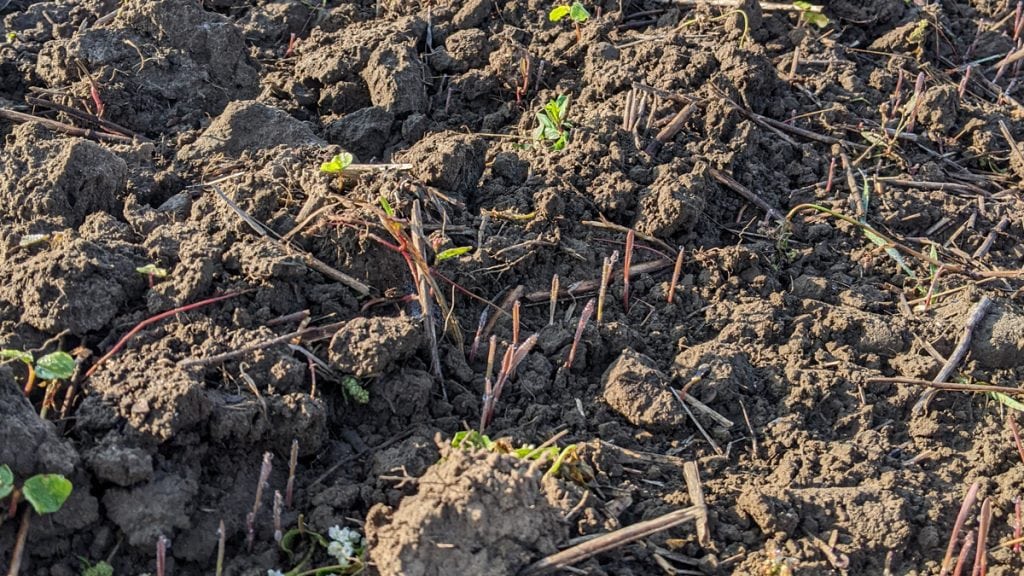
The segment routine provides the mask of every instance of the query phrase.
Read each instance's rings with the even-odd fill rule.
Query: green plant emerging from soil
[[[572,444],[560,449],[556,446],[537,447],[532,445],[523,445],[517,448],[507,439],[491,440],[488,436],[476,431],[468,430],[456,433],[451,442],[452,447],[465,450],[481,450],[508,455],[525,460],[546,460],[552,462],[551,468],[547,471],[546,475],[563,477],[581,484],[585,483],[588,477],[576,454],[577,444]]]
[[[369,401],[369,392],[366,388],[362,386],[356,378],[352,376],[346,376],[341,379],[341,386],[345,397],[351,399],[358,404],[367,404]]]
[[[821,6],[817,6],[803,0],[797,0],[792,4],[800,10],[799,20],[815,26],[819,28],[827,27],[830,21],[828,17],[821,13]]]
[[[23,393],[27,396],[33,391],[38,380],[42,381],[40,386],[47,389],[39,415],[44,419],[49,408],[53,406],[54,400],[60,381],[71,379],[76,366],[76,360],[67,352],[59,351],[48,354],[36,360],[30,352],[13,349],[1,349],[0,354],[0,360],[12,360],[21,362],[25,365],[28,373]]]
[[[0,501],[10,497],[8,514],[0,514],[0,519],[16,516],[19,499],[27,500],[37,515],[53,514],[60,510],[71,493],[74,485],[61,474],[37,474],[26,479],[19,488],[15,485],[13,472],[9,466],[5,464],[0,466]],[[12,553],[9,574],[18,574],[30,526],[31,514],[30,509],[24,509]]]
[[[591,15],[581,2],[577,1],[569,5],[558,5],[551,10],[548,15],[550,21],[554,22],[558,22],[568,17],[573,23],[576,35],[577,43],[581,43],[582,39],[580,25],[588,21]]]
[[[339,188],[344,186],[344,171],[353,163],[354,159],[353,154],[346,152],[342,152],[332,157],[330,161],[321,163],[320,168],[320,172],[327,174],[335,175],[338,180]]]
[[[552,150],[560,151],[565,148],[569,140],[569,133],[572,126],[566,119],[569,102],[569,95],[560,95],[555,99],[549,101],[540,112],[537,112],[538,127],[534,130],[533,138],[538,141],[547,143]]]

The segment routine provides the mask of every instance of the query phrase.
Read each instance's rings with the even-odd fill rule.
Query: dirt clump
[[[73,86],[73,91],[82,98],[91,98],[88,78],[82,78],[75,62],[81,62],[92,77],[105,79],[102,98],[107,118],[143,134],[154,135],[195,127],[206,114],[219,114],[230,101],[255,97],[259,84],[258,64],[249,57],[240,29],[226,17],[203,10],[193,3],[163,0],[155,2],[133,1],[122,4],[112,21],[105,26],[89,29],[68,39],[55,39],[45,44],[39,55],[36,73],[51,87]],[[133,70],[132,74],[117,73],[118,70]]]
[[[519,459],[491,453],[476,454],[458,450],[443,450],[441,461],[429,468],[418,480],[419,491],[414,495],[404,498],[395,509],[379,505],[370,510],[367,522],[367,534],[372,560],[383,574],[436,575],[455,573],[513,575],[531,561],[556,551],[556,545],[568,531],[560,509],[549,503],[542,488],[542,471]]]
[[[608,368],[602,378],[603,398],[610,406],[634,425],[652,429],[664,429],[677,427],[685,423],[685,414],[678,405],[669,388],[669,378],[657,368],[652,359],[627,348]]]

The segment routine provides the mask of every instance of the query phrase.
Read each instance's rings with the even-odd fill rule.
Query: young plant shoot
[[[569,5],[560,5],[553,8],[548,15],[550,21],[554,22],[558,22],[568,17],[573,23],[575,29],[577,44],[581,43],[582,38],[581,33],[580,24],[585,23],[591,16],[589,12],[581,2],[577,1]]]
[[[347,152],[343,152],[336,155],[328,162],[321,163],[320,168],[320,172],[327,174],[332,174],[336,176],[338,180],[339,188],[343,187],[344,181],[344,171],[353,163],[354,159],[353,155]]]
[[[547,143],[552,150],[559,151],[563,150],[569,141],[569,132],[572,126],[566,119],[569,102],[569,95],[560,95],[555,99],[549,101],[537,115],[538,125],[533,134],[534,140]]]

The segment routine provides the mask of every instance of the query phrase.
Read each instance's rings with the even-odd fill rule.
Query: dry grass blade
[[[519,576],[538,576],[559,570],[601,553],[611,550],[690,521],[700,520],[705,514],[706,510],[698,506],[687,508],[668,513],[660,517],[607,533],[547,557],[529,566],[521,572]]]
[[[945,382],[951,375],[966,355],[969,348],[973,332],[985,317],[993,301],[984,295],[973,310],[968,318],[964,328],[964,332],[955,349],[933,381],[933,383],[940,384]],[[931,400],[938,391],[933,388],[924,392],[913,408],[913,414],[920,414],[926,411]]]
[[[763,199],[731,177],[716,169],[709,168],[708,173],[717,181],[746,199],[765,212],[769,218],[777,222],[782,223],[786,220],[782,215],[780,211],[771,206],[768,202]]]
[[[686,461],[683,467],[683,475],[687,488],[689,497],[693,507],[698,508],[703,512],[702,516],[697,520],[697,526],[698,544],[703,547],[707,547],[711,545],[710,533],[707,515],[707,508],[704,496],[697,463],[692,461]]]
[[[425,262],[426,243],[422,228],[422,216],[420,204],[417,199],[413,204],[410,222],[410,245],[412,249],[410,255],[416,265],[414,277],[426,334],[430,348],[432,372],[441,384],[443,396],[447,401],[447,393],[442,373],[436,329],[433,316],[433,302],[436,301],[441,309],[442,317],[448,318],[450,314],[442,292],[438,288],[431,277],[429,268]]]

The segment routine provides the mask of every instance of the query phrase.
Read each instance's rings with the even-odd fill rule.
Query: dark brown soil
[[[992,300],[948,382],[1017,387],[1024,374],[1024,201],[1024,111],[1019,64],[997,73],[999,60],[1018,48],[1011,0],[824,1],[825,29],[747,0],[739,11],[658,0],[584,2],[594,16],[579,28],[547,20],[552,3],[529,0],[445,2],[298,2],[272,0],[0,2],[0,348],[72,352],[79,361],[74,394],[39,419],[44,390],[23,396],[24,366],[0,365],[0,460],[20,479],[43,471],[68,475],[75,489],[61,512],[32,521],[21,573],[42,576],[79,575],[84,561],[109,560],[117,574],[154,573],[157,541],[168,539],[168,575],[213,574],[223,521],[227,575],[260,575],[300,564],[274,541],[273,492],[285,493],[290,450],[297,445],[294,503],[282,509],[282,529],[349,527],[365,535],[369,574],[512,574],[583,537],[624,527],[691,505],[679,464],[697,461],[709,510],[710,544],[700,544],[694,525],[676,527],[576,564],[586,574],[938,574],[960,503],[972,482],[981,488],[964,530],[977,530],[982,499],[993,508],[986,556],[989,575],[1024,573],[1024,556],[998,544],[1017,534],[1024,465],[1009,424],[1017,412],[994,395],[941,391],[922,414],[912,410],[925,388],[890,378],[933,380],[959,343],[977,301]],[[485,309],[501,356],[514,337],[509,313],[495,310],[514,292],[521,296],[520,342],[538,334],[501,396],[487,434],[512,446],[577,443],[577,474],[544,475],[547,465],[500,454],[451,449],[453,434],[480,426],[488,342],[470,351]],[[545,102],[569,94],[570,143],[559,153],[530,138]],[[612,253],[619,253],[601,316],[584,327],[572,367],[565,366],[582,311]],[[386,221],[408,233],[421,213],[423,265],[393,249]],[[149,317],[228,293],[229,298],[147,324],[112,358],[99,362],[128,331]],[[264,452],[274,457],[249,549],[245,541]],[[427,266],[449,311],[419,299],[414,275]],[[0,571],[9,565],[18,523],[4,514],[0,529]],[[347,150],[364,166],[336,176],[320,173],[320,164]],[[637,234],[628,293],[622,275],[628,228]],[[878,245],[856,221],[916,252]],[[822,204],[849,221],[808,209],[784,219],[792,207]],[[557,273],[563,293],[550,317],[548,292]],[[319,547],[303,570],[336,563]],[[136,270],[150,263],[167,270],[167,278],[147,277]],[[433,256],[456,246],[473,250],[439,263]],[[684,253],[678,283],[670,283],[678,249]],[[690,111],[675,134],[666,129],[686,106]],[[692,395],[684,410],[672,389]]]

